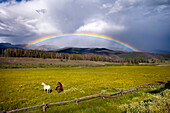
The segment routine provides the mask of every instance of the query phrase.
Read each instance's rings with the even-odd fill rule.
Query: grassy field
[[[82,68],[78,67],[74,68],[64,68],[32,69],[0,69],[0,111],[4,110],[6,111],[26,107],[37,105],[44,103],[49,103],[70,100],[81,97],[102,92],[115,92],[119,90],[147,83],[165,82],[170,80],[170,67],[162,66],[115,66],[107,66],[103,67],[90,67]],[[160,99],[160,103],[164,103],[162,106],[166,108],[164,104],[170,104],[168,99],[170,92],[169,90],[165,90],[162,95],[158,94],[150,94],[148,90],[140,91],[136,93],[131,94],[127,94],[119,98],[109,98],[101,99],[93,101],[86,103],[81,103],[77,106],[78,105],[72,103],[59,106],[60,105],[49,106],[48,112],[74,112],[72,113],[81,112],[90,113],[97,112],[121,112],[134,111],[140,108],[133,108],[133,106],[139,106],[138,103],[150,98],[154,101]],[[52,92],[49,94],[43,91],[43,86],[40,85],[44,82],[52,87]],[[54,90],[57,85],[57,82],[62,82],[64,89],[64,91],[58,94],[57,91]],[[152,104],[154,109],[155,104]],[[41,108],[31,109],[36,110]],[[135,105],[131,104],[135,102]],[[163,110],[160,112],[164,112],[164,108]],[[35,112],[41,112],[40,110]]]
[[[70,67],[87,66],[99,66],[111,64],[113,63],[105,62],[101,62],[89,61],[75,60],[77,61],[73,60],[68,60],[54,59],[50,59],[34,58],[25,58],[9,57],[0,57],[0,68],[41,68],[50,67],[48,68],[57,67]]]
[[[121,63],[104,62],[98,61],[90,61],[76,60],[72,60],[50,59],[34,58],[27,58],[7,57],[0,57],[0,68],[6,69],[7,68],[60,68],[77,67],[91,67],[108,66],[123,66],[140,65],[153,65],[170,66],[170,64],[169,62],[162,64],[144,63],[137,64]]]

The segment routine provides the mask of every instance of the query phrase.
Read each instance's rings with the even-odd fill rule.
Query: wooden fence
[[[44,113],[46,110],[46,106],[55,105],[57,105],[65,103],[76,102],[74,103],[78,105],[78,103],[91,101],[94,100],[95,100],[106,97],[107,98],[117,98],[124,94],[129,93],[133,93],[133,91],[138,91],[139,89],[148,88],[152,88],[153,85],[157,85],[161,86],[166,84],[164,83],[158,83],[156,84],[147,84],[139,85],[136,87],[132,87],[128,89],[117,91],[119,92],[109,93],[100,93],[91,95],[78,98],[76,98],[72,100],[65,101],[53,103],[44,103],[40,105],[33,106],[19,109],[8,111],[1,111],[0,113],[10,113],[24,110],[38,107],[43,107],[42,111],[43,109]]]

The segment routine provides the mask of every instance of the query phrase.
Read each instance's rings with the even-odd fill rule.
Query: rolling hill
[[[56,46],[46,45],[42,45],[40,46],[34,46],[30,48],[29,49],[38,50],[49,51],[54,51],[60,53],[77,54],[94,54],[108,56],[116,58],[134,58],[141,57],[145,59],[153,59],[166,60],[170,60],[170,54],[151,53],[143,52],[131,52],[117,51],[111,50],[104,48],[77,48],[69,47],[71,48],[66,48],[58,49],[60,48]],[[23,49],[27,49],[29,48],[24,47],[26,46],[25,44],[21,44],[13,45],[9,43],[0,43],[0,54],[2,49],[10,48],[15,49],[13,48]]]
[[[158,54],[154,53],[138,52],[129,52],[117,51],[111,50],[104,48],[65,48],[61,49],[55,52],[62,53],[77,54],[94,54],[103,55],[115,57],[124,58],[132,58],[141,57],[147,59],[154,59],[169,60],[170,58],[170,54]]]

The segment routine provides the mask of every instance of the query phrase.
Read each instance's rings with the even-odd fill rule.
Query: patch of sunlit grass
[[[146,66],[117,66],[115,67],[111,66],[109,67],[99,67],[77,68],[67,68],[45,69],[0,69],[0,111],[4,110],[6,111],[26,107],[47,103],[58,102],[70,100],[81,97],[102,92],[108,93],[113,92],[143,84],[150,83],[165,82],[170,80],[170,67]],[[131,96],[127,94],[127,95],[117,99],[107,98],[94,101],[86,103],[80,103],[78,106],[73,104],[66,105],[60,106],[51,106],[47,112],[51,112],[55,111],[62,112],[94,112],[107,112],[114,109],[117,111],[120,105],[124,102],[128,104],[132,99],[137,102],[142,100],[137,96],[142,95],[142,91],[140,94],[136,93]],[[52,92],[48,94],[43,91],[43,86],[41,86],[42,81],[46,83],[44,84],[50,85],[52,89]],[[64,91],[58,94],[56,90],[53,90],[57,87],[57,82],[62,82],[64,89]]]

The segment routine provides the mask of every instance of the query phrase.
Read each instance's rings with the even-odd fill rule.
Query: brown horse
[[[61,83],[59,82],[58,81],[56,89],[59,94],[61,91],[63,91],[63,87]]]

